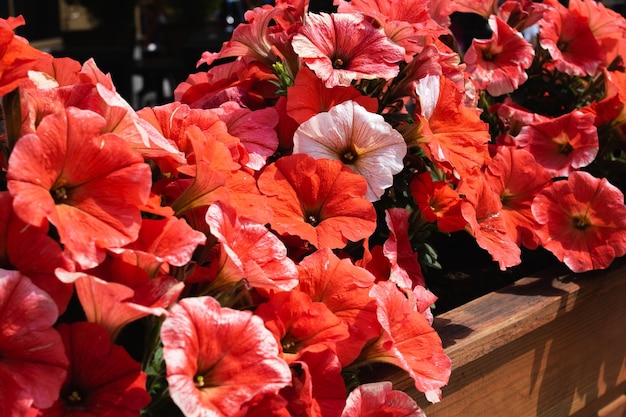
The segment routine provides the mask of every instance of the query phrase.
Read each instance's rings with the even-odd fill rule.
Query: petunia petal
[[[258,395],[275,392],[291,382],[291,373],[287,364],[278,357],[278,347],[275,341],[260,319],[249,312],[223,308],[211,297],[184,298],[171,308],[169,316],[162,325],[163,354],[166,364],[170,395],[186,417],[217,415],[230,415],[248,401]]]

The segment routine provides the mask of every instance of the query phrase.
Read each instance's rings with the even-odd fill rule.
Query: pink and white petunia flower
[[[465,61],[467,65],[467,71],[471,73],[471,77],[478,85],[480,89],[486,89],[489,94],[496,96],[511,93],[527,80],[528,76],[526,71],[533,62],[534,54],[533,46],[525,40],[521,33],[507,25],[503,20],[496,16],[492,16],[488,21],[494,35],[489,39],[481,40],[475,39],[465,54]]]
[[[339,160],[366,179],[368,184],[366,198],[371,201],[378,201],[385,190],[393,184],[393,176],[403,170],[403,159],[407,151],[407,146],[402,135],[384,120],[381,115],[371,113],[353,101],[347,101],[333,107],[327,112],[318,114],[301,125],[294,134],[294,153],[304,153],[319,159],[323,158]]]
[[[318,77],[324,81],[327,88],[338,86],[349,86],[352,82],[363,79],[372,80],[382,78],[388,80],[396,76],[399,71],[398,63],[404,59],[405,49],[392,42],[383,31],[364,19],[363,15],[350,13],[340,14],[322,14],[308,14],[306,23],[294,37],[292,43],[293,49],[300,57],[305,65],[314,71]]]

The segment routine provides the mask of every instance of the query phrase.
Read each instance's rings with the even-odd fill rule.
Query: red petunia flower
[[[238,416],[244,417],[277,417],[312,416],[339,417],[346,401],[346,389],[342,375],[342,367],[336,355],[329,349],[318,352],[305,352],[298,361],[294,361],[290,366],[292,374],[292,380],[290,384],[282,389],[277,393],[269,394],[256,398],[245,404]]]
[[[243,405],[241,415],[247,417],[292,417],[292,415],[287,408],[289,403],[283,396],[277,393],[273,393],[257,397]]]
[[[421,123],[416,123],[413,130],[407,134],[409,140],[419,145],[436,165],[447,174],[450,180],[457,180],[467,176],[475,167],[481,167],[489,160],[489,156],[487,144],[490,140],[488,126],[481,120],[477,109],[468,107],[462,104],[462,96],[452,81],[441,75],[439,85],[438,98],[431,114],[426,113],[416,114]]]
[[[324,159],[317,160],[305,154],[299,154],[280,158],[276,162],[265,169],[258,180],[258,186],[262,193],[268,196],[267,203],[274,212],[274,217],[269,224],[279,233],[298,236],[317,248],[343,248],[349,240],[356,242],[369,237],[376,227],[376,215],[373,205],[364,198],[367,186],[362,176],[355,174],[339,161]]]
[[[604,65],[609,66],[620,54],[623,58],[624,44],[626,41],[626,20],[617,12],[607,7],[602,2],[587,0],[569,0],[569,9],[583,17],[588,19],[588,25],[595,38],[602,47],[605,56]]]
[[[439,230],[448,233],[463,230],[467,224],[461,213],[461,198],[458,193],[444,181],[433,181],[432,177],[430,172],[425,172],[415,176],[410,184],[410,189],[415,201],[425,220],[432,223],[436,222]]]
[[[395,283],[402,288],[411,289],[418,285],[422,286],[425,285],[425,280],[417,259],[417,255],[413,250],[409,237],[409,219],[410,213],[407,209],[399,208],[391,208],[386,210],[385,215],[385,220],[390,232],[388,237],[383,246],[383,253],[389,259],[391,267],[389,280]]]
[[[77,322],[70,325],[63,323],[59,325],[58,330],[61,335],[67,356],[70,360],[70,368],[58,399],[50,408],[41,410],[41,417],[113,416],[126,417],[139,417],[141,409],[148,405],[152,399],[145,389],[146,374],[142,372],[140,363],[133,360],[123,347],[111,343],[108,333],[96,323]]]
[[[142,219],[142,224],[137,240],[121,248],[111,248],[110,251],[121,256],[121,257],[142,268],[152,277],[157,276],[160,271],[163,275],[169,273],[170,266],[182,267],[190,262],[193,254],[197,247],[206,243],[206,235],[192,228],[184,219],[172,216],[161,219]]]
[[[48,219],[56,228],[66,253],[83,268],[93,268],[105,258],[105,248],[123,246],[136,239],[141,223],[141,215],[139,207],[147,202],[151,185],[151,170],[139,154],[132,150],[124,140],[113,134],[98,135],[105,121],[94,112],[70,108],[63,112],[46,116],[37,129],[37,133],[24,136],[17,142],[10,157],[7,178],[9,191],[14,197],[13,206],[15,213],[24,221],[35,226],[41,226]]]
[[[44,63],[38,62],[33,69],[29,71],[29,79],[20,84],[20,99],[22,118],[20,129],[21,135],[35,133],[38,125],[46,116],[63,110],[69,107],[74,107],[84,110],[90,110],[99,114],[106,110],[108,106],[99,95],[95,85],[89,80],[82,79],[80,72],[82,67],[79,62],[68,58],[55,58],[48,62]],[[101,133],[106,129],[103,125]]]
[[[376,317],[376,303],[369,295],[369,291],[374,283],[375,277],[365,269],[354,265],[349,259],[339,259],[329,248],[323,248],[304,258],[298,266],[299,276],[299,289],[310,296],[314,302],[322,302],[342,321],[347,324],[350,334],[349,338],[336,343],[338,355],[342,358],[342,363],[345,367],[356,358],[367,341],[379,334],[379,327]]]
[[[163,106],[151,112],[147,111],[141,113],[150,123],[160,127],[166,136],[174,138],[186,153],[189,165],[173,167],[180,178],[169,183],[161,192],[178,215],[183,214],[196,230],[202,230],[206,207],[216,201],[227,202],[236,209],[239,214],[263,223],[267,222],[271,216],[270,210],[265,207],[265,197],[261,195],[256,186],[256,179],[249,172],[232,159],[241,157],[245,151],[238,138],[227,133],[228,127],[219,117],[218,111],[193,109],[177,104]],[[200,225],[191,218],[200,211],[198,218],[202,219]]]
[[[228,102],[221,105],[216,111],[222,121],[226,123],[229,133],[239,139],[246,153],[246,157],[247,161],[244,165],[255,170],[259,170],[266,165],[267,159],[274,154],[278,147],[278,138],[275,129],[279,120],[277,112],[271,107],[252,111],[233,102]]]
[[[319,352],[304,352],[299,359],[291,364],[293,378],[291,386],[282,389],[280,394],[289,401],[286,408],[290,412],[289,416],[316,416],[339,417],[346,401],[346,389],[344,380],[341,374],[342,366],[337,357],[330,348]]]
[[[271,99],[275,97],[276,82],[276,76],[269,67],[254,61],[246,56],[222,64],[213,66],[207,71],[190,74],[185,81],[180,83],[174,90],[174,100],[183,104],[187,104],[192,108],[198,108],[202,109],[215,108],[226,102],[233,101],[245,107],[255,110],[267,106],[266,99]]]
[[[277,343],[260,318],[249,312],[223,308],[211,297],[185,298],[173,306],[161,329],[161,335],[170,395],[186,417],[235,415],[244,404],[259,395],[276,392],[291,382],[291,372],[286,362],[280,358]]]
[[[621,94],[619,89],[623,90],[624,86],[620,87],[620,83],[619,79],[624,77],[624,73],[617,71],[612,72],[604,71],[607,77],[606,84],[606,95],[602,100],[594,101],[587,105],[579,108],[579,110],[585,113],[591,113],[594,117],[594,125],[601,129],[610,126],[615,126],[623,123],[623,118],[621,115],[625,108],[624,104],[626,101],[623,97],[623,91]]]
[[[51,406],[58,396],[65,377],[68,361],[64,353],[60,336],[52,327],[58,317],[58,311],[54,302],[49,295],[32,283],[30,279],[15,271],[0,270],[0,416],[23,416],[30,407],[45,408]]]
[[[445,27],[449,26],[448,12],[442,17],[439,9],[444,4],[441,8],[445,9],[447,2],[443,1],[437,3],[424,1],[416,2],[412,0],[357,0],[347,1],[343,0],[335,2],[338,6],[338,13],[355,13],[362,14],[374,20],[376,25],[380,25],[392,41],[405,49],[405,61],[410,62],[414,55],[418,54],[433,39],[446,32]],[[441,16],[447,23],[443,23],[439,20]]]
[[[573,171],[588,165],[595,159],[599,149],[599,141],[597,129],[594,125],[594,115],[576,110],[559,117],[536,123],[523,127],[514,140],[521,147],[527,150],[534,156],[536,161],[541,165],[554,177],[567,176]]]
[[[532,1],[506,0],[503,2],[496,2],[500,5],[496,14],[505,21],[510,26],[522,32],[532,27],[542,18],[544,10],[550,7],[546,4]]]
[[[270,294],[268,301],[259,305],[254,313],[262,318],[265,324],[280,345],[281,355],[289,363],[299,360],[305,352],[321,352],[330,348],[336,355],[336,343],[349,338],[348,325],[330,310],[325,303],[312,300],[306,293],[295,289],[288,292],[279,292]],[[341,363],[345,363],[345,358],[339,358]]]
[[[539,44],[550,53],[555,67],[560,71],[575,76],[594,75],[599,66],[604,63],[605,56],[600,46],[594,36],[588,24],[588,19],[573,10],[569,10],[556,0],[548,0],[544,2],[552,7],[545,10],[543,17],[540,22],[540,33]]]
[[[499,194],[502,204],[502,208],[500,212],[504,219],[507,231],[513,241],[518,245],[522,245],[530,249],[536,249],[540,243],[536,233],[537,224],[531,212],[531,204],[535,196],[552,182],[550,174],[538,164],[530,153],[522,149],[517,149],[503,146],[498,148],[497,153],[485,171],[485,179],[492,190]]]
[[[617,96],[619,101],[626,104],[626,73],[616,71],[611,74],[609,80],[612,89]],[[623,132],[626,128],[626,106],[621,105],[618,106],[620,110],[619,114],[615,118],[615,122],[621,124]]]
[[[276,7],[258,7],[246,12],[245,18],[249,22],[240,24],[235,28],[231,37],[228,41],[224,42],[219,52],[204,52],[197,65],[204,63],[210,66],[219,58],[238,57],[250,57],[266,66],[269,73],[273,63],[282,62],[289,73],[295,74],[297,66],[293,50],[287,47],[291,35],[293,37],[294,27],[300,26],[303,10],[296,11],[294,5],[286,3],[276,2]]]
[[[102,103],[96,111],[106,119],[106,124],[102,132],[114,133],[125,139],[133,149],[140,153],[143,157],[158,160],[167,160],[173,163],[183,163],[185,159],[183,153],[170,141],[166,138],[153,126],[141,118],[129,104],[115,91],[114,87],[107,88],[101,84],[96,84],[95,88]],[[87,61],[83,67],[83,68],[91,61]]]
[[[48,115],[62,111],[66,108],[73,107],[98,112],[103,103],[98,95],[94,85],[90,83],[85,83],[80,80],[78,71],[75,74],[70,62],[65,61],[66,65],[58,63],[56,59],[52,61],[54,65],[53,69],[60,67],[60,76],[68,72],[75,75],[75,84],[63,85],[51,75],[43,71],[52,69],[31,70],[29,80],[20,83],[20,99],[22,118],[22,122],[20,126],[20,135],[35,133],[40,122]],[[65,66],[70,68],[64,70]]]
[[[15,35],[14,30],[26,22],[22,16],[6,18],[0,18],[0,98],[15,89],[23,79],[27,78],[27,73],[37,59],[44,58],[51,59],[51,56],[31,46],[24,38]]]
[[[435,101],[437,100],[438,88],[439,85],[438,76],[443,73],[443,64],[445,64],[445,58],[446,52],[438,48],[435,43],[431,43],[420,49],[420,53],[411,57],[411,61],[407,65],[403,66],[403,77],[396,77],[385,93],[385,103],[394,107],[398,110],[402,109],[411,96],[412,100],[422,101],[421,92],[423,92]],[[429,83],[436,84],[434,89],[429,85],[422,87],[415,86]],[[460,75],[464,78],[462,69],[466,68],[464,63],[460,68]],[[446,75],[451,78],[456,78],[447,71]],[[437,81],[429,81],[434,78]],[[460,64],[460,58],[457,63]]]
[[[172,142],[180,151],[184,152],[188,164],[194,164],[202,160],[202,156],[213,156],[213,158],[207,158],[204,162],[211,163],[211,166],[218,169],[223,166],[229,166],[240,159],[244,150],[238,138],[229,134],[227,125],[219,117],[218,112],[208,109],[193,109],[185,104],[175,102],[164,105],[141,109],[138,113],[139,117],[157,129],[159,133]],[[188,131],[191,126],[199,131],[197,141],[204,142],[218,141],[228,148],[232,159],[220,162],[221,152],[214,155],[201,153],[199,156]]]
[[[433,325],[434,317],[431,308],[437,300],[438,298],[435,294],[430,291],[425,287],[421,285],[418,285],[413,288],[412,293],[415,300],[416,310],[424,316],[427,320],[430,325]]]
[[[471,77],[477,84],[479,89],[486,89],[491,96],[498,96],[512,92],[527,80],[528,76],[525,72],[533,62],[534,54],[533,46],[524,39],[521,33],[512,28],[497,16],[493,16],[488,19],[492,32],[492,37],[487,40],[474,39],[465,54],[464,59]]]
[[[399,71],[398,63],[404,59],[404,48],[390,41],[382,30],[376,28],[359,14],[332,14],[323,13],[307,15],[307,24],[301,27],[298,34],[294,36],[292,43],[293,49],[307,66],[315,72],[317,76],[325,82],[326,87],[331,88],[337,86],[349,86],[352,81],[364,79],[390,79],[396,76]]]
[[[512,239],[508,231],[505,220],[502,215],[502,204],[499,193],[491,189],[482,172],[477,169],[459,184],[458,192],[467,196],[460,205],[463,216],[468,223],[469,230],[476,240],[478,245],[489,252],[494,260],[498,262],[501,270],[517,265],[521,262],[521,249]]]
[[[29,80],[20,84],[20,94],[24,118],[21,127],[21,134],[34,133],[39,122],[47,115],[62,111],[66,108],[73,107],[96,112],[106,120],[100,133],[114,133],[126,140],[132,148],[147,158],[163,159],[179,164],[184,160],[183,155],[154,128],[140,118],[134,110],[116,91],[109,74],[104,74],[96,65],[93,59],[87,60],[83,65],[68,58],[55,58],[50,61],[38,61],[33,69],[29,73]]]
[[[325,87],[323,83],[308,67],[304,66],[299,71],[294,81],[294,85],[288,88],[287,101],[287,112],[290,117],[294,119],[297,123],[301,124],[319,113],[326,112],[330,110],[334,105],[351,100],[362,106],[368,111],[372,113],[376,113],[378,106],[378,102],[375,98],[364,96],[353,86],[339,86],[331,88]]]
[[[342,412],[341,417],[377,417],[383,415],[387,417],[427,417],[424,413],[409,395],[401,391],[393,390],[391,381],[382,381],[381,382],[371,383],[360,385],[353,390],[348,397],[346,406]]]
[[[166,308],[174,303],[184,288],[184,283],[168,276],[163,276],[151,279],[133,288],[117,282],[109,282],[92,275],[81,273],[73,274],[76,293],[86,316],[87,321],[99,324],[110,334],[111,340],[115,340],[120,332],[127,324],[149,315],[158,317],[167,315]]]
[[[0,268],[19,270],[22,274],[28,276],[34,284],[48,293],[56,303],[59,313],[62,314],[65,310],[73,293],[73,289],[71,285],[60,281],[55,275],[55,269],[73,270],[74,265],[63,253],[60,244],[48,235],[48,225],[47,221],[42,227],[36,227],[23,222],[13,211],[12,204],[13,200],[7,191],[1,191],[0,196]]]
[[[237,171],[232,172],[226,183],[229,195],[229,205],[235,209],[239,216],[247,218],[258,223],[265,224],[269,223],[273,215],[272,211],[268,206],[267,201],[267,197],[261,193],[258,186],[256,177],[246,170],[242,169]]]
[[[626,254],[626,209],[622,192],[605,179],[597,179],[587,172],[573,172],[567,180],[557,181],[537,195],[532,204],[532,213],[542,226],[537,231],[543,246],[550,251],[574,272],[582,272],[590,270],[607,268],[615,258]]]
[[[499,118],[502,125],[506,127],[506,135],[517,136],[523,127],[529,125],[550,120],[550,118],[533,112],[514,103],[510,98],[506,98],[503,103],[495,105],[494,109]],[[496,139],[500,142],[509,140],[509,137],[499,137]],[[509,141],[514,142],[513,137]]]
[[[447,384],[451,370],[451,364],[450,360],[443,350],[440,338],[437,333],[430,325],[425,317],[417,310],[415,301],[412,293],[402,291],[393,282],[385,281],[376,284],[370,292],[371,296],[376,299],[378,320],[383,330],[380,337],[363,352],[368,361],[380,361],[392,364],[405,370],[412,378],[418,390],[425,393],[428,400],[432,402],[438,402],[441,398],[440,388]]]
[[[173,181],[166,186],[161,194],[168,200],[172,201],[171,206],[174,211],[176,216],[188,216],[189,212],[195,209],[203,209],[217,201],[229,202],[229,195],[226,185],[227,177],[217,170],[210,167],[209,163],[200,161],[195,164],[194,168],[195,174],[193,178],[184,178]],[[189,223],[197,229],[196,225],[188,218]]]
[[[44,78],[54,80],[54,84],[60,87],[67,86],[71,86],[85,82],[81,78],[80,74],[82,66],[80,62],[70,57],[53,57],[49,60],[38,60],[33,69],[33,72],[40,72]],[[30,77],[34,76],[31,72]]]
[[[238,217],[233,209],[218,202],[210,206],[206,215],[206,222],[210,226],[211,234],[216,237],[226,258],[221,262],[230,264],[228,269],[222,266],[222,270],[217,279],[223,282],[230,282],[235,283],[244,278],[251,287],[269,290],[280,290],[287,291],[295,287],[298,282],[297,270],[293,261],[287,257],[287,249],[283,243],[263,225],[247,219]]]
[[[427,1],[414,2],[410,0],[351,0],[353,1],[338,0],[338,13],[361,13],[372,17],[379,21],[402,21],[417,24],[424,22],[430,18],[428,11],[430,7]]]

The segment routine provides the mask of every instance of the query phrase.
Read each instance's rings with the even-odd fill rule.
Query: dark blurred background
[[[106,73],[110,73],[117,90],[136,109],[149,105],[157,105],[172,101],[174,88],[191,74],[207,67],[197,69],[196,64],[204,51],[218,52],[224,41],[229,39],[235,26],[244,20],[244,13],[248,9],[265,4],[271,4],[274,0],[0,0],[0,17],[23,15],[27,24],[17,29],[16,33],[27,38],[32,45],[57,57],[71,57],[82,63],[92,57],[100,69]],[[311,11],[332,11],[332,0],[311,0]]]
[[[0,17],[23,15],[27,24],[17,29],[16,33],[27,38],[32,45],[59,57],[70,57],[82,62],[92,57],[100,69],[111,74],[114,83],[119,93],[136,108],[172,101],[172,90],[190,74],[196,72],[196,63],[204,51],[218,51],[224,41],[228,39],[235,25],[241,21],[245,10],[256,5],[255,0],[34,0],[0,0]]]

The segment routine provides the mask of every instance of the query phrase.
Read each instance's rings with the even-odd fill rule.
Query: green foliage
[[[276,93],[278,95],[287,95],[287,89],[293,85],[294,81],[289,71],[287,66],[282,63],[283,62],[278,61],[271,66],[274,72],[278,78],[278,82],[274,83],[277,85],[278,89]]]

